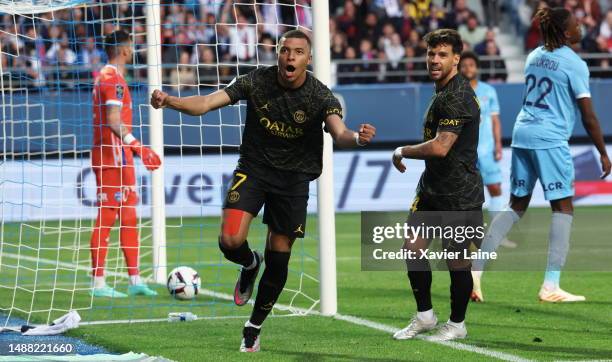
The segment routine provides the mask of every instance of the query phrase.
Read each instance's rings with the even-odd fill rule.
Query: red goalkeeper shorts
[[[127,206],[136,206],[139,200],[136,185],[135,171],[134,166],[128,165],[120,168],[93,168],[96,176],[98,206],[116,207]]]

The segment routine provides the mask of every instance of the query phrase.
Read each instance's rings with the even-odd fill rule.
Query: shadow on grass
[[[413,361],[419,361],[417,360],[412,360],[405,358],[398,359],[390,358],[374,358],[362,356],[357,356],[354,354],[343,354],[325,353],[303,352],[299,352],[266,348],[266,352],[273,352],[285,356],[294,358],[293,361],[326,361],[330,359],[337,360],[357,361],[386,362]]]
[[[490,341],[470,339],[470,344],[480,347],[499,350],[506,350],[526,352],[535,352],[548,354],[548,357],[553,356],[556,358],[585,358],[608,359],[612,356],[612,350],[598,349],[590,347],[582,347],[578,346],[574,347],[565,347],[557,345],[551,346],[546,346],[546,340],[539,343],[534,342],[531,344],[500,341]]]

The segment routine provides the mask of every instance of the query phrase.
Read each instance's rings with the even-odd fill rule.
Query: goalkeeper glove
[[[152,171],[158,169],[161,165],[161,161],[158,155],[152,150],[148,147],[142,145],[133,135],[129,134],[124,137],[124,143],[127,143],[133,152],[137,154],[141,159],[147,170]]]

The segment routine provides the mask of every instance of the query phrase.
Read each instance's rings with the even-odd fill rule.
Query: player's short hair
[[[104,40],[104,49],[106,53],[109,58],[115,55],[117,47],[128,42],[130,39],[130,35],[126,30],[119,29],[107,35]]]
[[[479,68],[480,67],[479,58],[477,54],[475,52],[471,51],[464,51],[461,55],[460,61],[459,63],[461,66],[461,62],[466,59],[471,59],[476,63],[476,67]]]
[[[463,42],[460,35],[456,30],[450,29],[439,29],[429,33],[425,35],[424,39],[428,47],[433,48],[439,45],[443,44],[450,45],[454,54],[461,54],[463,47]]]
[[[566,40],[564,33],[567,29],[569,20],[571,16],[571,11],[561,7],[539,9],[535,16],[539,23],[540,32],[546,49],[550,51],[565,46]]]
[[[284,33],[281,37],[281,39],[283,38],[287,39],[290,38],[305,39],[307,42],[309,48],[311,49],[312,47],[311,41],[309,36],[305,33],[300,30],[294,29],[296,30],[291,30]]]

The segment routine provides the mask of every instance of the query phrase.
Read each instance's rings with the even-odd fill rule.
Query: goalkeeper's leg
[[[135,295],[156,296],[157,292],[150,288],[141,281],[139,270],[139,254],[140,244],[138,228],[138,221],[136,209],[138,202],[138,195],[133,186],[126,186],[124,193],[124,200],[120,212],[120,239],[122,251],[126,262],[129,279],[128,295]]]
[[[104,297],[125,297],[126,295],[116,291],[112,288],[106,285],[104,274],[104,268],[110,234],[119,212],[121,189],[121,180],[120,173],[115,169],[95,169],[97,188],[97,198],[99,207],[98,214],[91,238],[90,242],[92,257],[92,266],[93,284],[92,295]]]
[[[108,240],[110,236],[111,229],[116,219],[118,208],[102,206],[98,207],[98,214],[91,238],[90,243],[91,247],[92,267],[92,274],[94,278],[94,288],[101,288],[105,286],[104,275],[104,268],[108,245]]]

